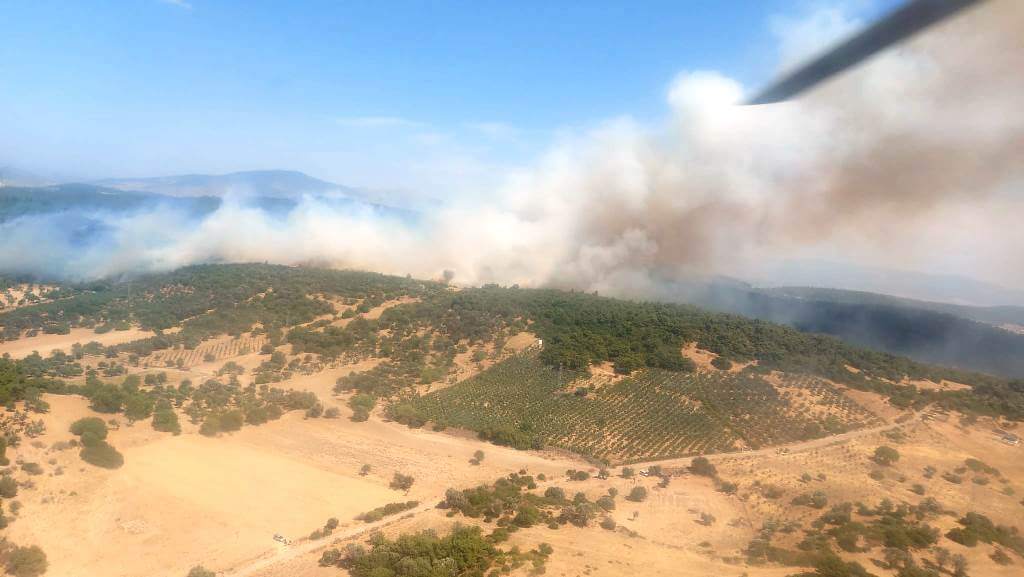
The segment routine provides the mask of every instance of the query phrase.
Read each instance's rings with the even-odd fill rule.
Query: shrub
[[[35,577],[44,574],[48,567],[48,562],[45,554],[42,549],[37,546],[31,546],[29,547],[16,547],[8,553],[5,565],[6,572],[16,577]]]
[[[124,412],[130,423],[148,418],[152,414],[154,404],[152,399],[148,395],[136,393],[129,396],[125,403]]]
[[[390,488],[396,490],[409,491],[413,485],[415,480],[412,476],[396,472],[390,484]]]
[[[108,433],[108,429],[106,424],[101,418],[95,417],[87,417],[75,421],[70,427],[70,432],[75,435],[81,437],[88,433],[92,435],[99,440],[105,440]]]
[[[963,526],[949,530],[946,536],[950,539],[967,547],[974,547],[980,542],[998,544],[1011,549],[1020,555],[1024,555],[1024,539],[1018,533],[1017,528],[996,525],[987,517],[978,513],[970,512],[958,521]]]
[[[565,491],[561,488],[556,486],[552,486],[545,490],[544,496],[548,499],[554,501],[562,502],[566,500],[566,495]]]
[[[822,491],[816,491],[813,493],[806,493],[799,495],[792,500],[792,504],[800,506],[805,506],[820,509],[824,507],[828,502],[827,497]]]
[[[616,522],[610,517],[604,517],[600,523],[600,527],[607,530],[614,530],[617,526]]]
[[[9,475],[0,476],[0,498],[9,499],[16,497],[18,490],[17,482]]]
[[[83,460],[93,465],[103,468],[114,469],[121,467],[124,462],[124,456],[105,441],[98,444],[84,447],[79,454]]]
[[[711,361],[711,365],[716,368],[722,370],[728,370],[732,368],[732,363],[730,360],[720,356],[718,356]]]
[[[206,436],[216,436],[220,431],[220,419],[219,415],[210,413],[212,414],[207,415],[200,426],[199,431],[200,434]]]
[[[648,492],[646,488],[639,486],[635,486],[630,492],[625,499],[636,502],[640,502],[645,501],[648,495]]]
[[[1005,553],[1002,549],[996,548],[990,557],[995,563],[1005,566],[1013,563],[1012,559]]]
[[[712,465],[706,457],[696,457],[691,461],[691,465],[689,466],[689,470],[692,474],[709,477],[714,477],[717,475],[717,471],[713,464]]]
[[[352,577],[361,577],[427,575],[467,575],[481,576],[489,572],[499,552],[489,539],[485,538],[478,527],[465,527],[456,525],[448,536],[440,536],[432,531],[401,535],[394,542],[383,536],[372,540],[372,550],[368,551],[362,546],[348,547],[337,559],[334,564],[345,568]],[[321,558],[321,563],[330,563],[335,557]]]
[[[220,415],[220,431],[229,432],[240,430],[244,423],[244,414],[239,410],[235,409],[226,412]]]
[[[880,465],[886,466],[890,466],[899,460],[901,458],[897,450],[887,446],[878,446],[874,452],[872,459]]]
[[[1000,475],[999,470],[986,464],[982,461],[973,458],[969,458],[964,461],[964,465],[971,470],[978,473],[983,473],[996,476]]]
[[[955,484],[961,484],[963,480],[962,477],[954,473],[946,471],[942,474],[942,478],[948,482]]]
[[[216,574],[212,571],[207,569],[200,565],[192,568],[189,572],[187,577],[216,577]]]
[[[343,557],[341,551],[334,549],[327,549],[322,555],[319,561],[319,566],[325,567],[336,566],[342,561]]]
[[[615,502],[614,498],[608,495],[606,495],[599,498],[596,502],[597,505],[606,511],[611,511],[615,509]]]
[[[735,494],[738,489],[738,485],[734,482],[722,480],[718,479],[720,480],[716,480],[715,486],[717,491],[727,494]]]
[[[516,526],[526,528],[531,527],[539,522],[541,517],[541,513],[539,509],[530,505],[521,505],[513,521]]]
[[[569,479],[575,481],[585,481],[589,479],[590,475],[588,472],[580,470],[569,470],[565,473]]]
[[[355,519],[370,523],[375,522],[385,517],[413,509],[419,505],[419,501],[410,501],[402,503],[391,503],[374,509],[368,512],[358,515]]]
[[[153,429],[163,432],[169,432],[178,435],[181,433],[181,426],[177,415],[171,408],[157,410],[153,415],[152,424]]]

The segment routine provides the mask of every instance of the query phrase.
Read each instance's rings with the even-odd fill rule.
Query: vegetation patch
[[[319,562],[321,566],[337,566],[345,569],[354,577],[419,577],[429,575],[450,575],[481,576],[494,570],[496,574],[506,574],[528,564],[535,575],[543,573],[547,559],[554,550],[544,543],[536,549],[525,553],[516,549],[505,551],[496,546],[494,540],[484,535],[479,527],[455,526],[448,535],[440,536],[432,531],[401,535],[392,541],[378,533],[371,538],[369,549],[361,545],[351,546],[344,550],[330,549],[324,552]]]
[[[368,523],[372,523],[380,520],[387,516],[398,514],[415,508],[420,505],[418,501],[408,501],[404,502],[390,503],[361,514],[356,517],[356,519]]]

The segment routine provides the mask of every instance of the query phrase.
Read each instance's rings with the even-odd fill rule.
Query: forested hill
[[[995,326],[996,322],[1011,323],[1021,315],[1019,307],[963,307],[850,291],[798,288],[763,290],[744,285],[722,283],[689,293],[687,300],[709,308],[788,325],[803,331],[833,335],[849,343],[909,357],[920,361],[1016,378],[1024,377],[1024,336]]]
[[[1024,417],[1024,383],[921,364],[902,357],[852,346],[832,337],[808,334],[777,324],[682,305],[626,301],[573,292],[488,286],[454,291],[438,283],[362,272],[252,264],[248,265],[203,265],[127,280],[62,287],[59,299],[0,313],[3,338],[14,339],[39,331],[61,333],[82,326],[104,331],[135,325],[160,331],[175,327],[181,329],[120,347],[141,355],[172,347],[193,347],[213,336],[258,330],[291,342],[295,351],[334,359],[355,349],[388,358],[401,357],[406,375],[443,367],[415,366],[429,357],[433,363],[449,363],[459,343],[497,340],[498,334],[527,329],[545,341],[540,360],[550,366],[581,369],[592,363],[610,361],[622,373],[645,367],[671,371],[691,371],[694,364],[680,353],[684,344],[693,343],[718,355],[723,363],[757,361],[756,371],[776,370],[819,376],[902,399],[906,403],[938,401],[982,413]],[[396,298],[403,301],[373,320],[362,318],[341,328],[316,320],[334,311],[332,299],[358,303],[360,312]],[[973,391],[937,394],[899,385],[904,378],[958,381],[973,386]]]
[[[25,216],[64,214],[81,214],[83,218],[100,211],[110,213],[122,213],[133,212],[161,205],[196,214],[204,214],[215,210],[220,203],[219,199],[208,197],[178,198],[153,194],[133,192],[82,184],[67,184],[43,187],[0,187],[0,224]]]
[[[1005,305],[1001,306],[976,306],[919,300],[869,292],[827,288],[805,287],[779,287],[761,290],[766,293],[809,300],[848,304],[893,306],[924,310],[948,314],[966,319],[998,326],[1009,324],[1024,326],[1024,306]]]
[[[100,215],[124,216],[144,211],[173,210],[188,217],[198,219],[209,215],[222,206],[225,201],[221,196],[211,195],[180,196],[158,192],[130,190],[78,183],[39,187],[0,187],[0,224],[24,217],[68,217],[58,225],[66,228],[69,223],[76,228],[101,223]],[[415,211],[362,200],[356,197],[334,196],[320,196],[311,193],[309,197],[332,209],[341,211],[370,208],[384,216],[413,222],[419,217]],[[256,192],[239,196],[235,201],[276,216],[286,215],[299,206],[302,195],[262,194]],[[55,228],[54,233],[59,234],[64,232]]]

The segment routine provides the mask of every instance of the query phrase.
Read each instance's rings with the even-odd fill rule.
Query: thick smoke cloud
[[[504,186],[428,211],[415,223],[381,214],[373,208],[340,210],[311,197],[283,217],[231,200],[200,220],[158,208],[131,215],[92,214],[102,225],[104,240],[85,248],[65,235],[48,233],[55,217],[22,219],[4,226],[8,240],[0,259],[0,269],[32,269],[78,277],[95,277],[138,269],[161,270],[196,262],[233,261],[309,262],[433,278],[450,268],[462,284],[493,282],[564,286],[633,296],[650,295],[661,279],[710,274],[737,274],[772,258],[827,255],[902,266],[967,267],[1010,284],[1024,284],[1024,236],[1012,222],[1024,206],[1024,116],[1020,108],[1024,82],[1024,5],[1014,0],[991,1],[795,102],[755,107],[739,106],[745,88],[715,72],[684,72],[672,84],[667,95],[670,117],[654,127],[623,117],[557,144],[535,167],[508,173]],[[849,27],[830,17],[828,25],[844,31]],[[808,28],[796,26],[803,39]]]

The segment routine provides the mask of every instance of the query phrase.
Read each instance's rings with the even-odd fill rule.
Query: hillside
[[[1004,439],[1024,415],[1024,389],[1020,382],[934,367],[771,323],[679,305],[633,302],[571,292],[498,287],[452,288],[440,283],[364,272],[253,264],[192,266],[171,272],[77,284],[42,284],[26,278],[0,279],[5,307],[0,314],[0,402],[8,408],[0,423],[0,458],[11,463],[0,477],[6,543],[0,558],[47,559],[50,577],[159,575],[181,577],[198,566],[232,577],[290,574],[311,577],[392,558],[360,552],[398,547],[430,551],[461,545],[483,553],[480,564],[517,577],[541,573],[581,575],[580,558],[610,569],[591,574],[624,577],[642,572],[667,576],[717,574],[774,577],[894,549],[913,552],[922,563],[938,563],[946,546],[988,575],[1011,576],[990,544],[967,546],[961,531],[987,521],[1011,525],[1019,512],[1019,450]],[[1024,550],[1009,528],[984,534],[1015,560]],[[638,551],[654,560],[654,569],[623,558]]]
[[[673,458],[688,455],[753,449],[840,433],[882,423],[878,418],[847,398],[825,380],[808,377],[787,379],[786,387],[777,387],[754,372],[683,372],[649,369],[619,380],[593,378],[543,365],[535,354],[525,354],[500,363],[477,376],[440,391],[394,407],[391,413],[400,422],[416,425],[431,422],[435,428],[458,427],[478,431],[482,439],[523,449],[555,446],[608,463],[617,464]]]
[[[824,289],[759,289],[738,283],[714,283],[698,290],[686,290],[684,299],[701,306],[791,326],[805,332],[828,334],[855,345],[909,357],[919,361],[1016,378],[1024,376],[1024,335],[993,325],[1014,322],[1021,314],[1020,307],[970,307],[909,300],[870,293]]]
[[[997,306],[974,306],[919,300],[868,292],[808,287],[779,287],[763,290],[768,293],[810,300],[849,304],[895,306],[925,310],[943,313],[966,319],[998,326],[1010,324],[1024,326],[1024,306],[1005,305]]]
[[[364,378],[346,385],[374,398],[386,398],[407,389],[410,379],[425,383],[443,380],[455,371],[457,357],[486,345],[491,356],[499,354],[507,339],[526,330],[544,341],[537,360],[547,366],[579,371],[607,362],[615,373],[628,376],[644,369],[691,373],[697,366],[680,352],[688,343],[710,353],[722,367],[753,363],[761,374],[776,371],[825,379],[850,387],[881,392],[907,405],[934,402],[988,414],[1024,416],[1024,400],[1017,384],[997,378],[921,364],[904,358],[853,347],[829,337],[807,334],[779,325],[680,305],[630,302],[580,293],[491,286],[453,291],[440,284],[369,273],[263,265],[203,265],[121,281],[65,286],[49,301],[0,313],[0,336],[11,341],[38,334],[60,335],[83,329],[105,332],[133,327],[157,332],[155,337],[114,346],[111,351],[143,357],[172,349],[194,349],[219,336],[266,335],[272,343],[289,342],[293,354],[304,354],[321,362],[342,358],[380,358],[383,362]],[[974,387],[972,392],[920,390],[904,384],[906,380],[953,381]],[[390,302],[373,321],[353,316]],[[338,303],[354,303],[341,312]]]
[[[46,215],[72,215],[83,221],[93,220],[96,212],[126,213],[163,206],[198,215],[212,212],[220,204],[219,200],[211,197],[201,197],[181,199],[163,195],[134,192],[83,184],[64,184],[41,187],[0,187],[0,224],[20,217]]]

